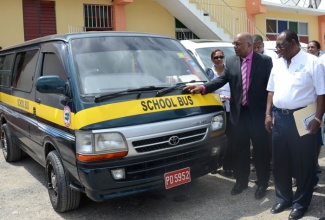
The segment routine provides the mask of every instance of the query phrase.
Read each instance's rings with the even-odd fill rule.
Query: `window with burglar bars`
[[[110,5],[93,5],[85,4],[84,7],[84,11],[85,27],[86,31],[102,31],[113,30],[112,23],[112,6]]]
[[[176,39],[181,40],[198,39],[200,38],[197,36],[189,29],[182,23],[177,19],[175,19],[175,31]]]

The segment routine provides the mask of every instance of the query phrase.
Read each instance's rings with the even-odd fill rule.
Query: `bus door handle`
[[[41,99],[40,98],[36,98],[35,101],[37,103],[41,103]],[[33,107],[33,114],[36,115],[36,107]]]

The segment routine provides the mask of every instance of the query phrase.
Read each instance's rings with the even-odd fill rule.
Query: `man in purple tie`
[[[272,60],[269,56],[263,55],[253,51],[253,39],[251,34],[247,33],[239,33],[235,38],[233,43],[236,55],[228,58],[225,63],[225,68],[221,76],[203,85],[193,85],[183,88],[192,94],[199,93],[206,94],[214,91],[229,82],[231,94],[230,105],[230,120],[234,127],[234,159],[234,176],[237,181],[231,191],[231,195],[236,195],[240,193],[248,187],[249,176],[250,172],[250,141],[252,141],[255,160],[256,173],[258,179],[256,183],[258,187],[255,193],[255,199],[261,199],[266,195],[270,174],[270,161],[268,143],[268,134],[264,126],[267,96],[267,84],[272,67]]]

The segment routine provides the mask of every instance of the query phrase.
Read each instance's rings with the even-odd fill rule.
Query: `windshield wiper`
[[[144,87],[141,87],[132,89],[128,89],[122,90],[115,92],[103,94],[96,95],[94,100],[96,103],[102,101],[104,99],[115,96],[116,95],[124,93],[134,92],[149,91],[164,88],[166,87],[147,86]]]
[[[185,87],[186,85],[186,84],[190,83],[203,82],[203,83],[207,81],[200,81],[192,80],[188,82],[183,82],[175,84],[174,86],[165,88],[158,91],[157,92],[156,97],[160,97],[169,92],[181,87]]]

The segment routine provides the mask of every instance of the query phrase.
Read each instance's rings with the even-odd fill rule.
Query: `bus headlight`
[[[103,133],[99,134],[95,134],[95,151],[96,153],[105,152],[127,151],[127,147],[125,142],[121,134],[117,133]]]
[[[96,133],[96,134],[85,132],[76,132],[76,151],[78,160],[87,162],[88,161],[105,160],[113,158],[118,158],[126,156],[128,152],[128,148],[126,142],[124,138],[121,134],[116,132],[108,133]]]
[[[223,115],[216,115],[218,116],[214,116],[211,121],[211,125],[212,131],[216,131],[217,130],[222,129],[224,121]]]

